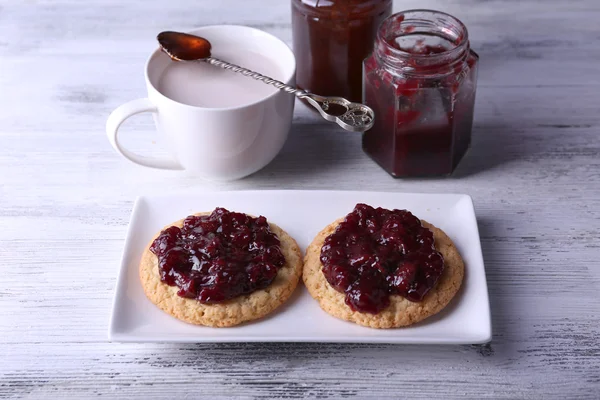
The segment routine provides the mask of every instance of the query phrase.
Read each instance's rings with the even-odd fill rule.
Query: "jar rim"
[[[452,15],[439,11],[427,9],[414,9],[398,12],[385,19],[378,28],[377,37],[378,47],[383,46],[386,54],[396,58],[400,62],[411,60],[416,60],[420,63],[431,65],[445,63],[451,63],[460,58],[468,51],[469,45],[468,31],[464,23]],[[415,25],[422,28],[430,28],[434,30],[433,35],[438,36],[452,43],[452,48],[433,54],[418,54],[399,49],[391,40],[399,37],[414,34]]]

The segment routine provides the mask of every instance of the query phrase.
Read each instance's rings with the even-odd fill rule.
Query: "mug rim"
[[[146,83],[153,91],[163,99],[177,105],[191,108],[196,110],[211,111],[233,111],[257,105],[266,101],[279,94],[282,90],[277,90],[269,95],[261,98],[252,102],[236,106],[224,107],[209,107],[195,106],[179,102],[168,97],[159,91],[157,87],[150,81],[149,74],[149,68],[153,58],[160,54],[162,51],[159,46],[147,59],[145,65],[144,72]],[[295,56],[289,45],[275,35],[257,28],[241,25],[227,24],[221,25],[207,25],[185,30],[183,32],[192,34],[200,30],[215,28],[223,29],[224,28],[233,28],[237,29],[241,28],[249,31],[253,31],[271,38],[283,45],[290,56],[291,54],[292,67],[289,76],[286,76],[283,82],[289,85],[295,78],[297,65]]]

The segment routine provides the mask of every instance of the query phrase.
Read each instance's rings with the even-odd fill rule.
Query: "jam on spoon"
[[[209,41],[203,38],[194,35],[169,31],[165,31],[160,33],[157,38],[162,50],[171,57],[174,61],[193,61],[207,58],[211,56],[211,45]]]
[[[231,63],[215,58],[211,56],[211,44],[207,39],[184,33],[170,31],[160,32],[157,38],[162,50],[174,61],[202,61],[229,70],[233,71],[274,86],[279,89],[305,100],[315,108],[328,121],[335,122],[345,130],[357,132],[363,132],[370,129],[374,122],[374,113],[372,109],[360,103],[354,103],[340,97],[325,97],[313,94],[304,90],[284,84],[284,83]]]

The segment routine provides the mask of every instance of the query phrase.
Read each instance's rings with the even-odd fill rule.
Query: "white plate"
[[[478,231],[472,200],[468,195],[321,191],[239,191],[229,192],[190,193],[139,197],[134,206],[124,249],[109,329],[109,340],[120,342],[323,342],[473,344],[491,341],[491,322],[486,279]],[[385,330],[371,329],[337,319],[325,313],[301,283],[291,299],[273,314],[263,319],[232,328],[213,328],[191,325],[178,320],[162,311],[148,300],[143,292],[138,275],[138,266],[142,252],[154,234],[166,225],[192,213],[211,210],[219,206],[235,211],[264,216],[284,229],[295,238],[303,251],[321,229],[336,219],[349,213],[358,202],[389,208],[407,209],[445,231],[453,240],[465,261],[466,269],[463,287],[454,300],[441,313],[411,327]]]

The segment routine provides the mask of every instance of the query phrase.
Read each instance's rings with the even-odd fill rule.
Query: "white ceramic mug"
[[[216,180],[229,180],[241,178],[259,170],[273,160],[285,143],[292,121],[295,97],[282,91],[277,91],[248,105],[226,108],[208,108],[192,106],[177,102],[161,94],[157,89],[157,83],[164,70],[172,60],[158,49],[146,62],[145,75],[148,97],[131,101],[120,106],[112,112],[107,121],[106,130],[110,142],[117,152],[132,162],[144,166],[165,169],[184,169],[204,178]],[[222,46],[237,46],[262,55],[275,64],[285,77],[282,82],[295,86],[295,58],[289,47],[279,39],[267,33],[250,27],[224,25],[200,27],[189,32],[206,38],[211,42],[213,50]],[[166,139],[171,158],[167,159],[151,158],[138,155],[122,147],[118,139],[119,126],[129,117],[142,112],[152,112],[157,129]]]

